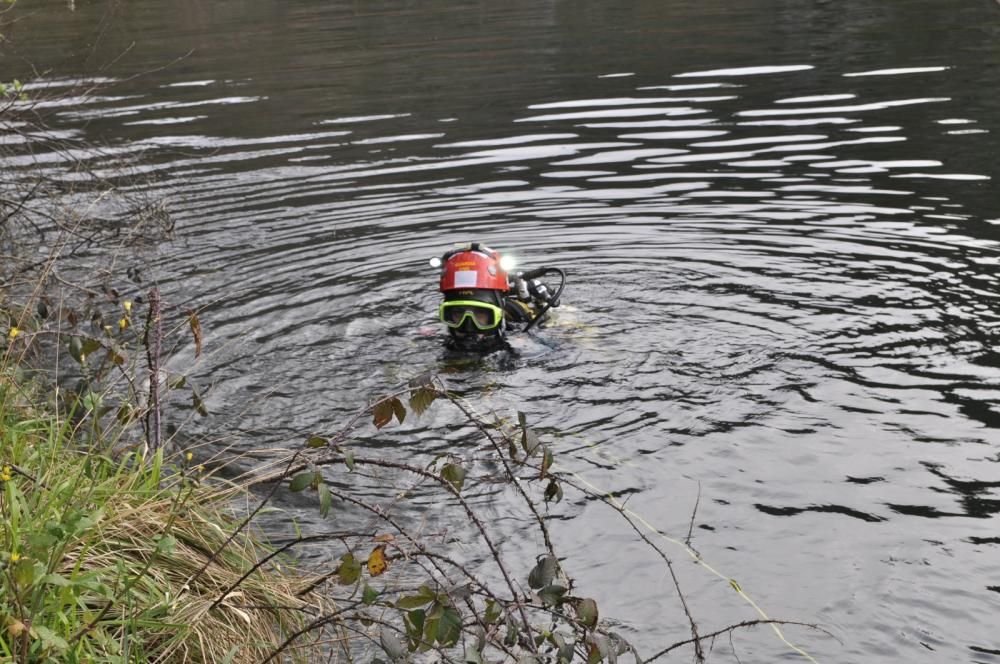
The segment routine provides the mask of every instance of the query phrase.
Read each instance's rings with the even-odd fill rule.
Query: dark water
[[[1000,214],[996,206],[1000,71],[1000,6],[983,0],[833,3],[809,0],[445,3],[245,2],[30,3],[18,7],[31,17],[9,29],[0,79],[26,75],[30,61],[51,85],[80,76],[113,84],[55,108],[54,124],[151,173],[176,222],[176,239],[141,267],[173,303],[201,307],[207,352],[191,372],[207,389],[213,425],[237,429],[242,450],[300,444],[306,432],[335,430],[367,397],[425,369],[443,368],[434,275],[425,261],[456,242],[476,239],[517,255],[525,266],[558,265],[570,274],[564,325],[522,342],[520,358],[458,370],[447,378],[483,411],[522,409],[544,431],[560,463],[603,489],[631,496],[629,506],[667,534],[683,537],[698,501],[694,545],[715,568],[732,577],[773,617],[818,623],[839,638],[788,628],[789,638],[823,662],[1000,662],[996,620],[1000,606]],[[552,513],[567,563],[625,635],[651,650],[687,636],[666,571],[607,507],[571,497]],[[426,460],[438,452],[468,453],[474,440],[445,409],[379,435],[363,430],[358,446],[403,460]],[[757,615],[725,583],[695,565],[681,564],[682,584],[705,631]],[[514,548],[542,549],[506,496],[486,491],[476,499]],[[743,662],[804,661],[762,628],[733,638]],[[290,500],[285,509],[316,529],[314,510]],[[719,641],[712,660],[733,661],[730,643]],[[417,501],[430,523],[459,528]],[[665,544],[673,559],[686,563],[684,552]],[[175,366],[189,369],[191,348]]]

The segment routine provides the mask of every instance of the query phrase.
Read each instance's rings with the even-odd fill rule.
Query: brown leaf
[[[202,342],[203,338],[199,320],[195,311],[191,310],[188,313],[188,322],[195,341],[195,359],[200,356],[202,349]]]
[[[373,425],[378,429],[380,429],[386,425],[392,420],[394,413],[392,405],[389,400],[382,400],[375,404],[372,410],[373,414]]]

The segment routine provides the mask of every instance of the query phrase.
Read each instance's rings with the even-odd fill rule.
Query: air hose
[[[545,314],[551,307],[558,307],[559,303],[559,299],[565,286],[566,278],[564,271],[559,268],[551,267],[543,267],[523,273],[520,278],[530,281],[549,273],[557,273],[560,277],[561,281],[553,296],[548,299],[545,305],[524,328],[524,332],[529,331]]]

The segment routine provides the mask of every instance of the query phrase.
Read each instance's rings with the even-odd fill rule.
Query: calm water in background
[[[1000,7],[985,0],[832,3],[813,0],[367,3],[248,0],[241,2],[21,2],[19,12],[32,15],[9,31],[0,79],[26,75],[29,61],[53,84],[81,76],[113,84],[55,109],[54,125],[106,148],[152,174],[176,221],[176,241],[158,246],[155,260],[119,258],[119,267],[141,267],[173,303],[202,307],[207,352],[190,373],[207,388],[212,421],[188,426],[243,431],[235,444],[246,450],[300,444],[306,433],[334,430],[369,397],[423,370],[445,368],[435,323],[436,277],[425,261],[456,242],[476,239],[517,255],[526,266],[556,265],[569,272],[567,325],[520,342],[522,356],[459,369],[447,379],[484,411],[521,409],[543,430],[561,465],[620,495],[663,532],[683,537],[697,501],[694,544],[714,567],[735,579],[774,617],[820,623],[841,641],[789,627],[790,638],[824,662],[1000,662],[1000,294],[1000,214],[995,203],[1000,102]],[[570,568],[625,635],[649,651],[687,636],[666,571],[607,507],[568,496],[552,522]],[[464,455],[476,439],[443,408],[381,434],[362,430],[359,448],[415,462],[449,450]],[[706,630],[756,615],[725,583],[686,563],[679,572],[695,616]],[[483,490],[474,498],[515,550],[542,551],[508,496]],[[744,662],[801,660],[765,629],[736,635],[735,651]],[[396,509],[422,513],[431,527],[462,529],[418,498]],[[319,531],[314,506],[288,498],[284,509]],[[733,662],[730,643],[718,643],[712,660]],[[309,551],[319,563],[343,551]],[[372,499],[394,491],[372,484]],[[190,348],[176,367],[189,368]]]

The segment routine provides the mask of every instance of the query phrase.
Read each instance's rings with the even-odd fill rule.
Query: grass
[[[44,395],[25,389],[9,368],[0,374],[0,662],[260,662],[275,651],[286,638],[306,626],[316,613],[330,610],[321,597],[302,593],[312,580],[273,563],[261,564],[269,549],[241,530],[230,509],[247,489],[206,478],[183,457],[167,464],[159,452],[147,460],[135,454],[118,457],[92,446],[84,449],[72,423],[36,406]],[[278,661],[307,661],[318,653],[315,641],[311,650],[281,652]]]

